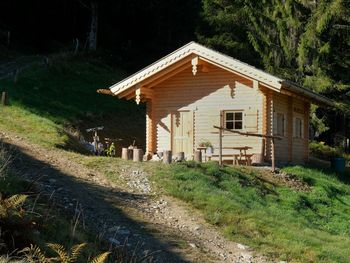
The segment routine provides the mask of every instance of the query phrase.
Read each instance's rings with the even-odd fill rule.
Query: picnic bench
[[[240,147],[222,147],[223,150],[230,150],[239,151],[239,153],[228,154],[224,154],[220,155],[223,157],[231,157],[232,159],[232,164],[237,165],[245,165],[249,166],[252,164],[252,160],[253,154],[247,154],[247,150],[252,149],[252,147],[247,146],[244,146]],[[219,154],[213,154],[209,156],[208,157],[209,162],[210,161],[212,157],[220,157],[220,156]],[[218,149],[220,148],[216,148],[214,149]]]

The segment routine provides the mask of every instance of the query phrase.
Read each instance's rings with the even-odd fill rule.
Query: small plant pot
[[[214,152],[214,148],[212,146],[208,146],[206,149],[206,153],[209,154],[213,154]]]

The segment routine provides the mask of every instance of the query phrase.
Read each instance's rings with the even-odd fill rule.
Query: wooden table
[[[239,152],[239,154],[233,154],[233,164],[238,165],[244,163],[246,164],[244,165],[251,165],[252,161],[251,159],[253,155],[254,154],[247,154],[247,150],[252,149],[252,147],[247,146],[244,146],[240,147],[223,147],[222,149],[238,150]]]

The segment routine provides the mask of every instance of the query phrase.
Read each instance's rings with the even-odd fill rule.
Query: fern
[[[70,263],[70,259],[69,255],[63,246],[59,244],[52,243],[48,243],[48,247],[50,247],[58,256],[58,258],[59,262],[64,263]]]
[[[91,263],[103,263],[107,260],[108,256],[110,253],[111,252],[107,252],[103,253],[99,255],[92,259],[93,260],[89,262]]]
[[[8,207],[9,208],[13,208],[13,209],[17,208],[22,205],[26,200],[28,196],[27,195],[17,194],[18,195],[14,195],[4,200],[4,203],[6,203]]]
[[[79,244],[72,247],[70,257],[70,262],[75,262],[79,256],[81,251],[86,245],[86,243],[81,243],[83,244]]]
[[[26,261],[26,262],[31,263],[39,263],[37,262],[44,263],[49,263],[52,261],[48,258],[46,258],[46,257],[39,247],[35,246],[34,247],[31,243],[30,247],[27,247],[17,253],[22,254],[23,254]]]

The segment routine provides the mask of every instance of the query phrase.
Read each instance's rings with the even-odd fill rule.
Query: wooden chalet
[[[110,87],[111,94],[120,98],[135,99],[138,104],[142,102],[146,103],[146,152],[151,154],[170,149],[173,153],[184,152],[187,158],[191,159],[201,141],[210,141],[214,147],[214,157],[219,145],[218,129],[213,126],[222,127],[229,130],[238,131],[244,134],[250,133],[281,137],[274,145],[275,158],[277,163],[302,163],[308,160],[309,120],[310,104],[314,103],[319,105],[332,106],[332,102],[327,98],[295,84],[272,75],[240,61],[194,42],[191,42],[145,68]],[[256,136],[248,136],[223,130],[222,134],[223,156],[233,151],[228,148],[249,146],[251,152],[257,160],[272,161],[272,139]]]

